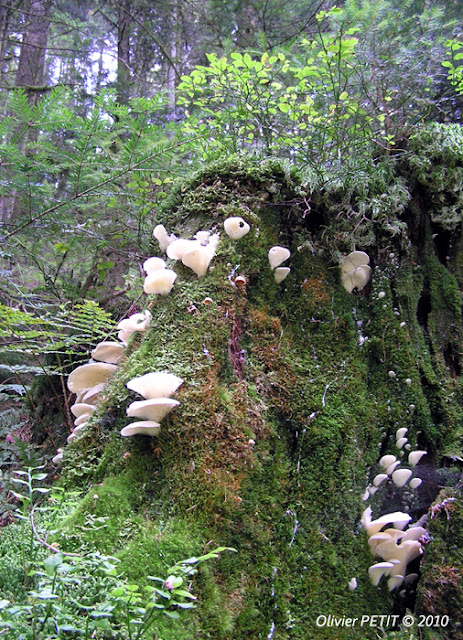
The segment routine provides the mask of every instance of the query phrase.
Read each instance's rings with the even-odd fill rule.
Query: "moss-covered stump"
[[[366,246],[354,245],[363,221],[349,213],[360,197],[350,185],[350,211],[342,204],[333,218],[334,191],[309,184],[277,162],[253,163],[237,160],[208,168],[177,189],[156,218],[172,231],[188,238],[201,228],[221,231],[220,245],[209,272],[201,280],[179,262],[172,266],[179,274],[171,295],[147,300],[154,321],[140,343],[133,342],[127,362],[120,366],[105,402],[88,429],[66,448],[62,478],[68,487],[85,487],[86,495],[56,537],[69,550],[96,548],[119,557],[128,578],[142,582],[147,575],[162,575],[174,561],[222,545],[237,549],[203,571],[193,585],[199,607],[183,624],[164,625],[159,632],[161,638],[246,639],[377,638],[381,624],[392,636],[402,633],[386,621],[360,627],[361,616],[403,614],[415,605],[414,585],[389,593],[384,579],[377,588],[371,585],[367,568],[374,563],[360,519],[366,505],[372,504],[374,518],[389,511],[408,511],[415,522],[428,511],[442,484],[458,482],[462,432],[460,356],[461,338],[460,254],[457,250],[443,262],[435,235],[442,220],[431,220],[423,200],[423,187],[415,181],[388,217],[367,221]],[[167,371],[185,380],[175,396],[181,403],[163,422],[159,437],[120,437],[120,429],[127,424],[126,406],[137,397],[125,387],[128,380],[151,371]],[[366,503],[361,498],[379,470],[378,459],[386,453],[397,454],[395,431],[407,426],[408,445],[428,452],[413,474],[424,481],[417,491],[385,481]],[[362,292],[346,293],[340,280],[339,258],[355,248],[368,251],[373,269],[371,281]],[[289,247],[291,273],[283,283],[276,284],[266,256],[274,244]],[[420,607],[429,611],[426,596],[445,571],[450,585],[455,585],[451,566],[436,559],[423,587]],[[252,228],[241,240],[231,240],[223,231],[223,220],[230,215],[242,216]],[[387,200],[384,179],[370,179],[368,197]],[[405,189],[400,168],[388,167],[388,180]],[[432,525],[438,539],[445,539],[444,533]],[[343,618],[358,619],[348,627]],[[358,588],[348,589],[354,577]],[[239,274],[247,283],[234,282]],[[419,572],[420,558],[412,566]]]

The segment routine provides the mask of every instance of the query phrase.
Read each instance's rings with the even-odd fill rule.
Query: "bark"
[[[15,83],[16,87],[34,87],[42,85],[44,80],[45,60],[49,22],[49,16],[51,5],[51,1],[34,0],[30,0],[27,7],[27,12],[25,13],[26,21],[21,47]],[[31,100],[37,100],[37,92],[31,90]]]

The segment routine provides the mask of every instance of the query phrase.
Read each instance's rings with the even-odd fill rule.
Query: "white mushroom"
[[[404,576],[400,575],[394,575],[389,578],[387,582],[389,591],[391,591],[401,585],[404,579]]]
[[[78,393],[81,391],[86,390],[97,384],[107,381],[108,377],[114,373],[117,367],[115,365],[106,363],[87,363],[89,364],[82,365],[73,370],[69,376],[67,383],[69,390],[73,393]]]
[[[204,246],[208,244],[210,235],[211,235],[211,231],[201,230],[196,233],[194,237],[200,244]]]
[[[196,240],[192,240],[180,238],[171,243],[167,248],[167,254],[169,258],[176,260],[180,260],[183,258],[184,254],[197,248],[202,246],[200,242]]]
[[[358,585],[357,580],[354,576],[349,582],[348,585],[348,587],[350,591],[354,591],[357,587]]]
[[[378,586],[379,582],[383,575],[388,576],[390,572],[394,566],[394,564],[389,562],[380,562],[382,563],[377,563],[369,567],[368,572],[373,586]]]
[[[142,401],[136,401],[130,404],[127,410],[127,415],[130,417],[138,417],[157,422],[159,422],[174,408],[180,404],[178,401],[167,397],[161,397]]]
[[[383,473],[379,474],[377,474],[373,480],[373,484],[377,487],[385,480],[388,478],[388,475]]]
[[[145,293],[149,294],[164,295],[168,295],[172,289],[177,276],[177,274],[172,270],[166,268],[154,270],[149,272],[145,279],[143,288]]]
[[[125,349],[123,345],[117,342],[111,341],[105,341],[98,344],[91,352],[91,356],[94,360],[114,364],[118,364],[124,356],[125,352]]]
[[[401,469],[393,472],[392,475],[392,479],[395,485],[400,488],[405,485],[412,475],[412,471],[408,469]]]
[[[173,234],[169,235],[166,230],[164,226],[160,224],[161,225],[157,225],[153,231],[153,237],[157,239],[159,243],[160,251],[164,253],[169,245],[176,240],[176,236]]]
[[[79,416],[74,422],[74,423],[75,426],[79,426],[87,422],[88,422],[89,417],[91,412],[89,412]],[[94,408],[95,407],[92,407],[92,411]]]
[[[94,409],[95,408],[93,404],[87,403],[75,403],[70,409],[74,416],[77,418],[83,415],[87,415],[91,413]]]
[[[274,246],[269,250],[268,255],[270,266],[273,270],[274,269],[279,266],[289,258],[291,254],[287,248],[280,246]]]
[[[60,463],[62,461],[63,455],[64,452],[62,448],[58,448],[57,450],[57,454],[52,458],[52,463],[56,465]]]
[[[366,530],[369,537],[370,536],[376,534],[387,524],[393,524],[394,527],[398,529],[403,529],[407,523],[411,520],[411,516],[402,512],[394,512],[390,513],[387,513],[375,520],[362,519],[362,524]],[[371,510],[370,512],[370,519],[371,517]]]
[[[276,267],[274,271],[274,278],[276,283],[278,284],[282,282],[289,274],[290,272],[290,268],[286,267]]]
[[[83,403],[94,405],[97,401],[101,392],[108,384],[104,382],[95,385],[83,393],[81,401]]]
[[[250,228],[249,224],[244,221],[243,218],[236,216],[227,218],[224,222],[225,231],[230,238],[235,240],[240,239],[249,232]]]
[[[398,461],[393,462],[386,470],[387,475],[393,475],[391,474],[395,471],[396,467],[400,465],[400,461],[396,460]]]
[[[152,372],[142,376],[134,378],[127,383],[127,388],[141,395],[146,399],[149,399],[170,397],[178,388],[182,384],[183,380],[173,374],[161,372]]]
[[[399,560],[399,563],[395,564],[393,569],[391,569],[390,575],[400,575],[404,576],[406,573],[406,567],[412,560],[420,556],[423,551],[422,547],[419,541],[415,540],[404,540],[398,547],[398,554],[394,557]]]
[[[409,486],[411,489],[415,489],[419,487],[422,483],[422,479],[420,478],[414,478],[410,480],[409,485]]]
[[[380,467],[381,466],[385,469],[386,469],[393,463],[397,460],[396,456],[392,455],[393,454],[389,454],[384,456],[379,460]]]
[[[148,274],[154,271],[166,268],[166,263],[162,258],[156,257],[150,257],[143,263],[143,267],[144,271]]]
[[[160,424],[154,421],[149,420],[145,421],[140,421],[132,423],[123,428],[119,433],[123,436],[142,435],[155,436],[159,434],[160,430]]]
[[[422,457],[427,454],[427,452],[423,450],[421,450],[411,451],[408,457],[408,461],[411,466],[414,467],[418,464]]]
[[[215,249],[209,244],[205,246],[201,245],[185,253],[182,257],[182,263],[193,270],[199,278],[200,277],[204,276],[207,272],[210,263],[215,254]]]
[[[345,257],[343,264],[341,266],[341,277],[344,288],[350,293],[355,289],[359,290],[363,289],[370,279],[371,275],[371,269],[369,265],[370,260],[368,255],[364,252],[360,251],[354,251]]]

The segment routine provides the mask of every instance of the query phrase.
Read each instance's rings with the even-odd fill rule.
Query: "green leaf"
[[[170,611],[164,610],[163,613],[165,616],[171,619],[177,620],[180,619],[180,615],[178,613],[174,611]]]

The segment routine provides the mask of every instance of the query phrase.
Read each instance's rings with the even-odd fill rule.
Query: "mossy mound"
[[[193,586],[201,606],[183,627],[161,628],[161,637],[232,639],[377,638],[376,627],[346,628],[321,624],[319,616],[354,617],[403,612],[415,602],[411,593],[389,595],[386,585],[372,587],[367,570],[373,562],[360,521],[365,489],[378,471],[377,461],[384,453],[396,453],[395,430],[406,426],[411,447],[429,452],[415,473],[424,480],[419,490],[399,489],[389,481],[371,499],[375,516],[390,510],[408,510],[415,520],[426,512],[436,496],[440,467],[457,464],[463,426],[460,404],[461,301],[456,262],[441,261],[428,211],[423,206],[419,184],[407,187],[408,195],[395,210],[391,234],[391,218],[367,221],[373,279],[362,292],[347,293],[340,282],[339,257],[360,233],[357,215],[332,217],[334,190],[324,193],[279,162],[271,161],[258,165],[235,159],[209,168],[175,190],[156,221],[188,238],[200,229],[222,230],[220,245],[209,272],[201,280],[180,264],[174,264],[179,277],[169,297],[148,300],[154,321],[140,344],[134,342],[90,428],[66,449],[62,479],[68,487],[86,487],[87,494],[57,535],[59,542],[76,550],[91,545],[119,557],[130,578],[139,581],[177,560],[219,545],[234,547],[238,554],[224,554],[220,562],[202,573]],[[125,387],[127,380],[150,371],[169,371],[185,380],[175,397],[182,403],[163,422],[159,437],[120,438],[119,430],[127,424],[126,406],[137,397]],[[276,285],[266,254],[273,245],[286,245],[291,251],[289,278]],[[252,228],[242,240],[232,241],[223,232],[223,220],[230,215],[241,215]],[[391,161],[387,175],[402,190],[405,178]],[[384,182],[370,180],[370,198],[388,199],[372,189]],[[352,592],[347,586],[354,576],[359,586]],[[235,284],[237,274],[245,277],[246,285]],[[417,217],[423,217],[418,235]]]

